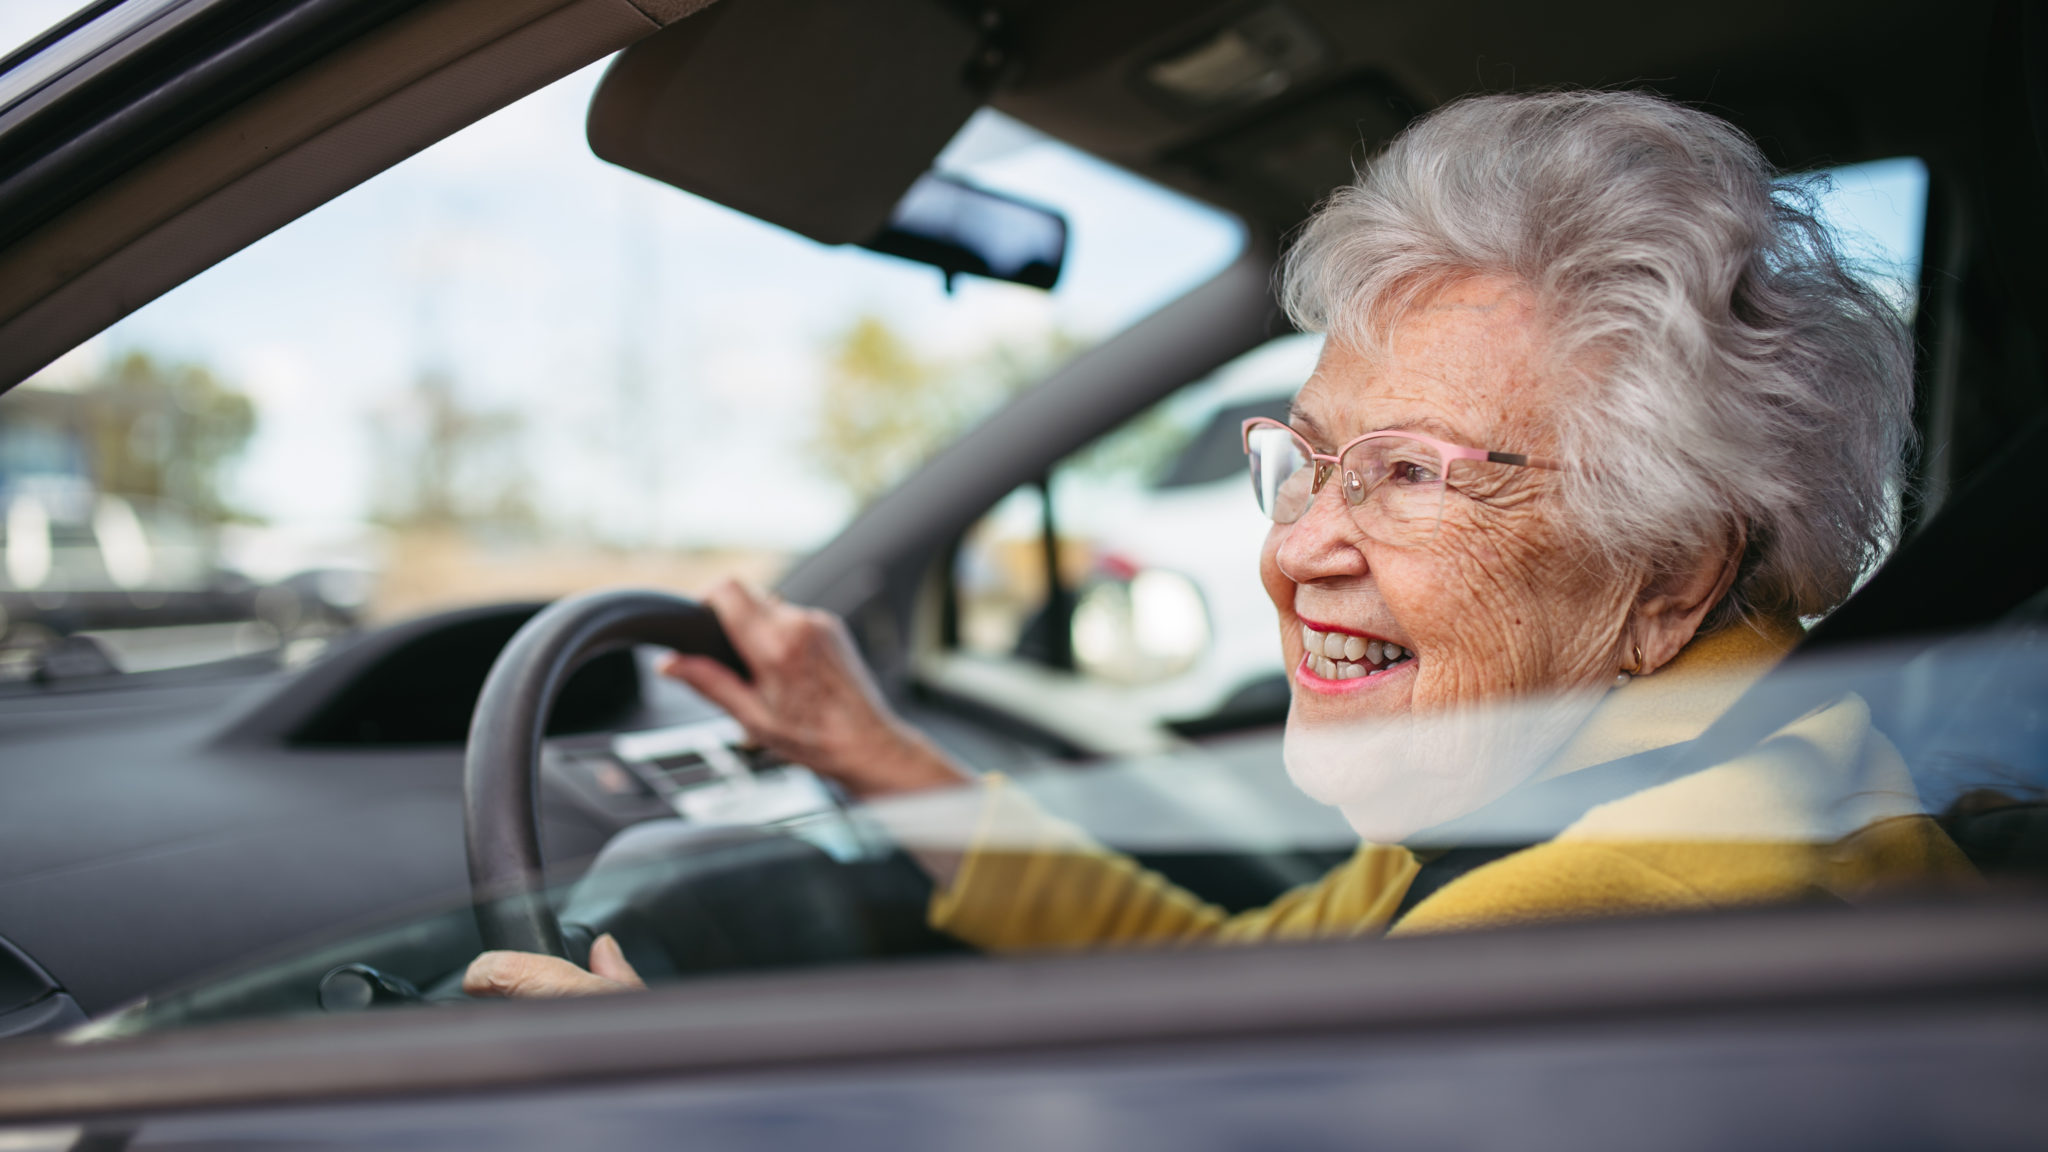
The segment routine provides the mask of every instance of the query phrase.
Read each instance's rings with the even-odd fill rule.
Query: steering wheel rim
[[[472,716],[464,763],[464,834],[475,915],[485,948],[567,956],[560,924],[542,894],[544,879],[538,820],[538,767],[546,720],[563,686],[578,668],[597,655],[633,643],[658,643],[680,652],[716,658],[744,677],[749,673],[710,608],[685,598],[651,590],[625,589],[589,593],[560,600],[534,615],[500,652],[487,677]]]

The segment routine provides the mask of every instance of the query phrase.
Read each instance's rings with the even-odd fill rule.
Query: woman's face
[[[1607,684],[1622,661],[1624,626],[1635,589],[1597,569],[1561,523],[1556,474],[1536,469],[1484,464],[1486,482],[1445,495],[1440,527],[1425,544],[1396,548],[1364,536],[1333,481],[1296,523],[1272,526],[1261,555],[1262,580],[1278,612],[1293,691],[1291,726],[1404,717],[1535,692],[1560,693]],[[1550,416],[1567,398],[1543,364],[1536,314],[1527,293],[1503,281],[1480,279],[1453,286],[1394,328],[1390,354],[1368,359],[1331,342],[1295,402],[1293,425],[1319,452],[1330,453],[1361,433],[1384,429],[1415,431],[1463,446],[1554,455]],[[1334,680],[1315,675],[1303,628],[1398,644],[1410,658],[1363,678]]]

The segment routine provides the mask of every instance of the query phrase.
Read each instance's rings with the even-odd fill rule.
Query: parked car
[[[1248,416],[1284,416],[1291,396],[1313,368],[1320,339],[1291,335],[1265,345],[1175,392],[1149,411],[1065,460],[1053,472],[1052,522],[1072,610],[1072,652],[1077,671],[1101,692],[1123,696],[1132,708],[1158,720],[1197,719],[1231,707],[1231,700],[1285,710],[1285,686],[1271,683],[1282,675],[1270,615],[1243,609],[1262,600],[1255,561],[1266,524],[1246,498],[1240,426]],[[963,650],[1002,661],[1046,659],[1045,629],[1051,625],[1044,553],[1046,501],[1035,485],[1006,497],[968,532],[954,564]]]
[[[1058,487],[1056,468],[1183,387],[1281,333],[1270,294],[1277,242],[1374,145],[1419,112],[1471,90],[1637,82],[1715,107],[1796,168],[1917,155],[1932,176],[1918,323],[1924,453],[1908,542],[1730,714],[1763,724],[1855,690],[1986,882],[1981,891],[1885,903],[1557,925],[1424,939],[1007,958],[972,955],[923,925],[925,889],[875,823],[804,771],[746,746],[735,723],[652,670],[656,644],[716,646],[701,618],[614,598],[616,632],[524,602],[480,605],[366,631],[297,669],[229,664],[0,688],[0,1143],[0,1147],[595,1146],[1205,1147],[1365,1145],[2028,1147],[2036,1142],[2048,904],[2041,895],[2048,557],[2030,465],[2043,449],[2043,184],[2039,13],[1989,0],[1942,7],[1734,2],[1708,7],[1461,5],[1034,3],[972,9],[930,0],[270,0],[128,0],[93,5],[0,64],[0,379],[11,385],[156,297],[504,103],[616,52],[587,124],[597,153],[811,238],[1030,284],[1058,266],[1044,208],[982,187],[918,184],[951,135],[982,104],[1243,219],[1244,250],[1204,284],[1069,361],[886,492],[778,581],[783,596],[840,613],[900,710],[976,769],[1013,774],[1057,810],[1220,905],[1249,907],[1315,875],[1346,847],[1343,822],[1286,787],[1274,709],[1237,700],[1239,617],[1268,611],[1225,576],[1183,571],[1213,618],[1215,669],[1171,709],[1132,707],[1122,687],[1074,669],[1084,592],[1063,600],[1059,523],[1048,523],[1042,650],[972,651],[964,645],[961,542],[1012,491]],[[493,799],[513,840],[550,861],[553,904],[568,921],[619,933],[663,986],[637,997],[492,1005],[452,1002],[451,981],[480,945],[473,906],[509,907],[465,865],[464,747],[530,760]],[[904,208],[913,188],[1021,211],[1034,245],[1011,261]],[[1091,528],[1090,563],[1125,584],[1183,563],[1165,510],[1157,530]],[[741,955],[712,933],[670,940],[682,898],[707,903],[688,924],[755,924],[774,947]],[[508,726],[475,719],[490,679],[546,683]],[[1193,476],[1239,399],[1221,397],[1181,456]],[[1145,497],[1210,517],[1206,480]]]
[[[33,476],[0,487],[6,511],[0,535],[0,678],[67,678],[112,674],[280,651],[295,639],[325,639],[355,627],[369,573],[349,567],[300,569],[280,580],[260,582],[227,562],[217,526],[204,524],[173,504],[98,492],[79,477]]]

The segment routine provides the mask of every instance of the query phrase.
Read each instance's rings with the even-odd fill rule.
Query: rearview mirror
[[[949,290],[954,276],[962,273],[1050,289],[1055,285],[1062,269],[1068,231],[1064,216],[1053,210],[978,187],[949,176],[929,172],[915,182],[879,233],[861,244],[863,248],[935,266],[944,274]]]

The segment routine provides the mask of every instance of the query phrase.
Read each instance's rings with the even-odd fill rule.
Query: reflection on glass
[[[1499,794],[1457,820],[1414,830],[1399,843],[1361,841],[1344,803],[1321,804],[1298,788],[1303,756],[1334,755],[1341,770],[1374,756],[1403,772],[1427,774],[1442,749],[1539,727],[1564,700],[1532,699],[1469,714],[1435,734],[1405,723],[1349,726],[1332,748],[1291,747],[1284,767],[1272,732],[1166,755],[1043,768],[852,808],[813,790],[801,804],[784,780],[804,771],[732,746],[739,733],[726,720],[628,737],[563,738],[557,753],[598,787],[659,791],[678,817],[636,825],[590,862],[563,862],[568,879],[553,899],[579,948],[610,932],[650,984],[736,970],[860,963],[959,952],[1138,946],[1478,928],[1523,922],[1700,909],[1815,902],[1830,907],[1978,892],[1984,884],[2039,881],[2048,786],[2048,723],[2024,703],[2048,694],[2048,635],[2035,609],[1994,636],[1850,652],[1757,674],[1684,674],[1682,689],[1612,699],[1554,756],[1532,763],[1507,740],[1494,760],[1459,765]],[[459,973],[479,949],[472,912],[463,905],[207,980],[92,1026],[100,1037],[258,1015],[320,1016],[320,979],[339,965],[362,964],[419,988],[426,1002],[459,1000]],[[1653,865],[1675,885],[1670,905],[1616,906],[1615,868]],[[1648,739],[1673,715],[1738,722],[1572,772],[1575,762]],[[936,885],[918,861],[953,856],[950,879]],[[1478,870],[1519,853],[1523,863],[1479,878]],[[1558,869],[1560,855],[1600,867]]]

